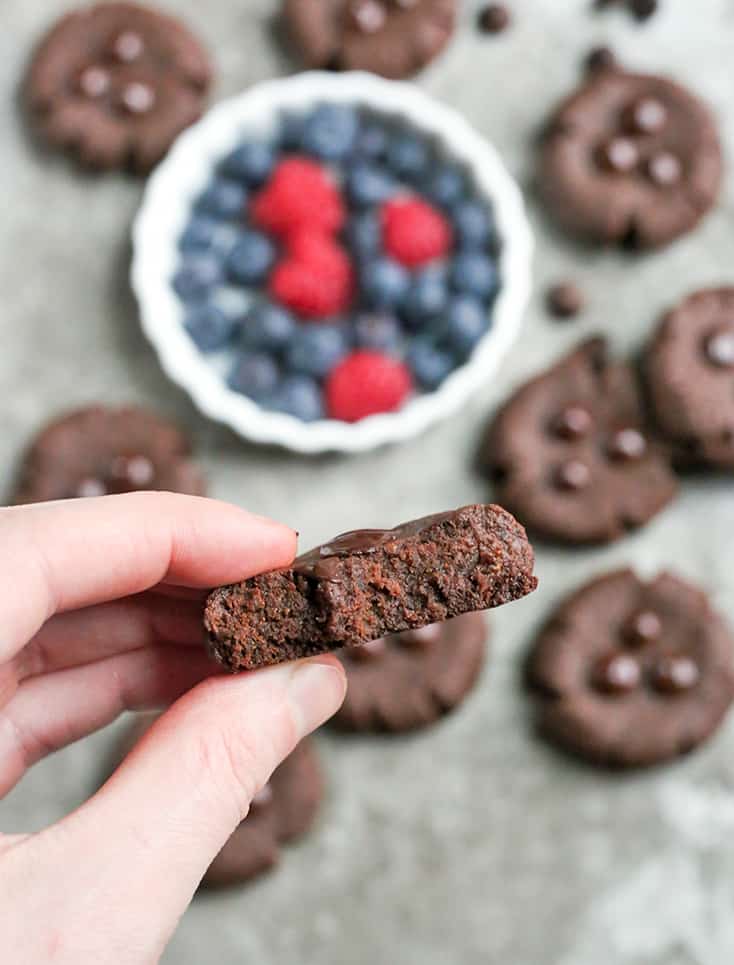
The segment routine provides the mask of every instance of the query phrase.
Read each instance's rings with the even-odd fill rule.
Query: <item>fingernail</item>
[[[302,736],[313,731],[335,713],[343,701],[346,689],[346,682],[344,673],[340,666],[330,659],[314,658],[294,665],[289,683],[288,696]]]

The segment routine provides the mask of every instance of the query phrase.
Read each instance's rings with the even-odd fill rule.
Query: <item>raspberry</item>
[[[381,209],[381,220],[384,246],[388,254],[408,268],[415,268],[433,260],[444,257],[448,254],[452,246],[452,232],[448,221],[434,208],[426,202],[417,198],[402,198],[386,202]]]
[[[275,268],[270,276],[269,289],[272,297],[305,319],[322,319],[345,311],[349,306],[354,294],[355,285],[353,268],[345,251],[328,236],[301,231],[294,233],[287,241],[287,255]]]
[[[362,350],[351,353],[332,370],[326,382],[325,391],[328,414],[331,418],[348,422],[354,422],[374,414],[393,411],[399,408],[413,388],[410,372],[402,363],[379,352]]]
[[[291,157],[279,163],[267,185],[252,200],[251,211],[254,222],[265,231],[284,237],[294,231],[304,227],[324,233],[337,233],[344,222],[344,209],[339,191],[324,168],[316,162],[300,157]]]

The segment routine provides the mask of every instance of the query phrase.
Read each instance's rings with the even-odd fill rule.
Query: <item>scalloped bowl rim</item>
[[[216,105],[197,123],[183,132],[149,179],[133,227],[132,286],[139,305],[143,331],[156,349],[163,371],[190,395],[197,407],[208,417],[226,424],[243,437],[254,442],[280,445],[303,454],[330,451],[357,452],[408,439],[458,410],[479,387],[491,377],[519,331],[530,290],[530,265],[533,241],[520,190],[503,165],[495,149],[456,112],[409,83],[390,81],[365,73],[334,74],[314,71],[261,83]],[[397,412],[371,416],[354,424],[328,419],[305,423],[289,415],[265,410],[246,397],[233,391],[196,347],[182,326],[183,306],[169,283],[179,257],[177,245],[194,200],[208,182],[214,167],[247,133],[272,123],[278,110],[303,109],[321,100],[353,102],[405,118],[436,139],[449,155],[470,169],[478,194],[491,202],[502,246],[499,258],[500,290],[492,308],[493,323],[465,363],[453,371],[436,391],[416,396]]]

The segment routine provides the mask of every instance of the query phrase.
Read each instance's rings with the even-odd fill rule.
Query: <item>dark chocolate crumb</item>
[[[552,286],[547,290],[546,303],[549,311],[555,318],[570,318],[576,316],[584,308],[584,295],[573,281],[563,281]]]
[[[496,34],[504,31],[511,24],[511,15],[507,7],[503,4],[493,3],[486,6],[480,11],[478,22],[479,27],[482,32],[487,33]]]
[[[593,48],[588,54],[584,62],[586,70],[593,71],[613,68],[616,64],[616,59],[612,50],[606,46],[598,46]]]

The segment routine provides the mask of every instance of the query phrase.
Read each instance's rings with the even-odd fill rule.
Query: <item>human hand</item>
[[[39,758],[109,723],[124,709],[151,709],[171,705],[103,787],[76,811],[38,834],[0,836],[0,934],[3,960],[17,965],[45,963],[142,963],[156,962],[211,861],[246,814],[252,798],[298,741],[337,710],[346,689],[340,663],[328,655],[235,677],[221,675],[202,648],[202,588],[238,580],[291,562],[296,535],[285,527],[213,500],[166,494],[138,493],[0,510],[0,798]]]

